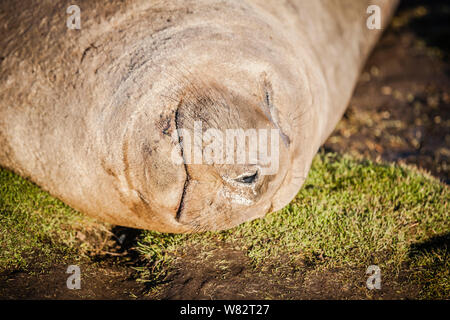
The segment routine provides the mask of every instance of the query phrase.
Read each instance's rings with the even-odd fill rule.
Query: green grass
[[[81,250],[75,247],[75,228],[84,219],[82,215],[48,194],[35,185],[9,171],[0,168],[0,270],[32,269],[52,264],[57,259],[67,256],[71,256]]]
[[[137,248],[143,261],[147,261],[147,267],[140,268],[142,281],[152,281],[163,277],[170,268],[172,259],[191,246],[200,246],[205,252],[211,249],[224,244],[246,252],[257,270],[267,266],[300,265],[305,262],[321,268],[338,267],[360,267],[375,264],[394,273],[400,270],[407,270],[409,280],[419,284],[422,289],[421,296],[427,298],[450,297],[448,244],[450,228],[448,204],[450,196],[448,187],[429,175],[411,167],[360,160],[348,157],[322,153],[316,156],[307,180],[295,199],[285,208],[264,218],[243,224],[231,230],[190,235],[177,235],[146,231],[142,231]],[[79,243],[74,238],[76,225],[82,225],[82,216],[27,181],[5,170],[0,170],[0,270],[28,266],[38,254],[40,261],[51,261],[59,254],[70,255],[79,252]]]
[[[430,283],[435,296],[449,296],[448,251],[445,240],[439,250],[431,251],[425,246],[411,258],[412,248],[430,239],[448,234],[450,230],[450,221],[448,213],[449,188],[434,178],[410,167],[355,160],[347,156],[339,156],[332,154],[320,154],[314,161],[306,183],[295,199],[285,208],[264,218],[250,222],[224,232],[193,235],[172,235],[146,231],[139,245],[140,252],[150,261],[156,261],[156,270],[166,269],[171,260],[184,246],[201,245],[206,250],[223,242],[233,245],[237,249],[245,250],[257,268],[268,265],[287,264],[295,265],[301,260],[325,267],[358,267],[376,264],[383,269],[395,272],[407,264],[414,268],[411,280]]]

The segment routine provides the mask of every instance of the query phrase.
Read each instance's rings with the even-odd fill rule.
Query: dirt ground
[[[411,163],[427,170],[449,184],[450,130],[450,77],[449,68],[450,4],[445,1],[409,0],[403,3],[392,25],[382,38],[369,60],[361,76],[346,114],[324,146],[325,150],[358,155],[375,159],[381,156],[382,160]],[[367,277],[364,270],[334,270],[322,271],[305,262],[302,270],[255,270],[245,253],[228,248],[219,247],[206,256],[197,248],[187,248],[181,256],[176,259],[167,277],[160,284],[136,282],[137,273],[133,268],[142,265],[133,249],[138,231],[130,229],[115,228],[116,240],[125,233],[126,239],[122,244],[113,239],[107,251],[113,253],[97,255],[92,262],[87,260],[80,263],[82,274],[82,290],[67,290],[66,285],[66,264],[55,263],[52,268],[30,272],[15,271],[0,274],[0,297],[7,299],[232,299],[390,299],[394,298],[413,299],[418,295],[419,288],[405,281],[408,275],[401,271],[399,276],[383,278],[382,290],[368,291],[365,285]]]
[[[383,160],[410,163],[426,169],[449,184],[450,132],[450,116],[449,40],[450,27],[449,20],[449,6],[440,5],[441,1],[427,1],[427,8],[416,5],[425,1],[408,1],[408,5],[401,8],[393,22],[393,26],[386,32],[368,61],[365,69],[360,78],[353,97],[343,119],[325,145],[326,149],[334,151],[360,155],[374,159],[380,156]]]

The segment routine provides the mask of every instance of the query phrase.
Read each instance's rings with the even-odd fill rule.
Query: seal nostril
[[[247,184],[251,184],[255,182],[257,178],[258,174],[258,172],[254,172],[256,173],[249,175],[245,175],[240,177],[234,180],[240,183]]]

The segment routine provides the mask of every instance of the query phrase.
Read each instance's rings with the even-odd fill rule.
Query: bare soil
[[[335,152],[359,155],[375,159],[379,157],[388,161],[411,163],[427,170],[447,183],[449,182],[450,133],[450,89],[449,66],[450,5],[444,1],[407,0],[403,3],[392,26],[384,35],[367,63],[356,88],[348,110],[324,148]],[[0,274],[0,297],[6,299],[265,299],[415,299],[420,288],[407,281],[409,273],[406,269],[395,276],[385,275],[381,290],[368,291],[365,284],[367,277],[363,269],[339,269],[323,271],[313,263],[305,262],[302,267],[271,270],[270,266],[263,270],[254,267],[244,252],[225,247],[218,247],[207,255],[196,247],[185,248],[184,253],[176,258],[167,276],[160,283],[144,283],[136,281],[137,273],[133,268],[141,265],[137,254],[132,250],[139,232],[133,229],[115,228],[115,244],[108,249],[109,254],[99,254],[92,259],[79,262],[82,272],[82,285],[80,290],[67,290],[67,264],[55,262],[51,268],[32,270],[13,270]],[[126,241],[120,245],[117,238],[126,233]]]

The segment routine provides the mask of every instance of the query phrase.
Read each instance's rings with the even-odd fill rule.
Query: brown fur
[[[224,229],[281,208],[293,198],[303,183],[314,155],[342,115],[352,93],[359,71],[381,31],[366,29],[366,9],[371,3],[381,5],[385,25],[397,1],[381,0],[292,0],[278,1],[256,0],[222,2],[217,0],[117,1],[76,1],[81,9],[81,30],[69,30],[66,26],[66,2],[5,0],[0,3],[1,62],[0,77],[0,164],[30,179],[76,209],[103,220],[120,225],[171,232],[185,232]],[[203,119],[208,127],[229,128],[279,128],[282,138],[282,160],[277,175],[260,177],[252,187],[237,184],[230,180],[253,168],[245,165],[176,165],[169,160],[171,152],[178,144],[172,137],[175,128],[188,127],[197,119]],[[251,205],[234,204],[226,194],[247,197]]]

